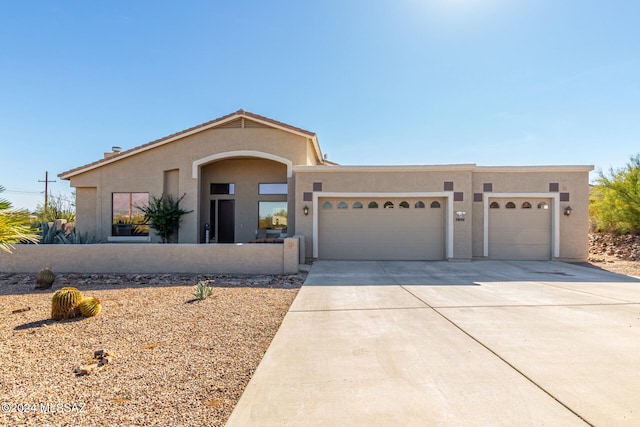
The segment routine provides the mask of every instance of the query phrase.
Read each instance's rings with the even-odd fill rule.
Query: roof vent
[[[121,153],[122,152],[122,148],[119,146],[112,146],[112,151],[110,152],[105,152],[104,155],[104,159],[107,159],[115,156]]]

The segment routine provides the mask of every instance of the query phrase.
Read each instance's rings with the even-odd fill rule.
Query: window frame
[[[111,194],[111,229],[106,241],[150,241],[151,237],[150,227],[148,223],[144,221],[144,213],[135,206],[143,206],[148,205],[150,198],[150,192],[134,191],[129,192],[123,191],[113,191]],[[126,201],[128,214],[122,215],[124,209],[120,212],[116,211],[116,205],[124,202],[115,200],[118,195],[127,195],[128,201]],[[146,202],[140,203],[134,201],[135,195],[146,195]],[[135,228],[146,230],[136,232]]]
[[[210,183],[210,195],[214,196],[219,195],[235,195],[235,183]],[[223,189],[226,185],[226,190]]]
[[[277,201],[259,200],[258,203],[258,215],[257,228],[267,230],[278,230],[282,231],[288,228],[288,202],[280,200],[281,201]],[[270,226],[262,226],[267,224],[262,222],[269,218],[269,215],[263,217],[262,213],[263,211],[263,204],[277,204],[284,207],[279,209],[276,213],[274,206],[271,217],[272,219]],[[275,227],[274,224],[273,217],[277,215],[274,214],[280,212],[284,209],[286,222],[282,224],[278,224]],[[281,217],[283,216],[279,215]]]
[[[288,195],[288,183],[276,182],[278,183],[258,183],[258,195]]]

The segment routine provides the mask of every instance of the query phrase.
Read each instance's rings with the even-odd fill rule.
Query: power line
[[[5,189],[4,193],[11,194],[19,194],[30,195],[28,194],[38,195],[42,194],[42,191],[31,191],[27,190],[11,189]]]

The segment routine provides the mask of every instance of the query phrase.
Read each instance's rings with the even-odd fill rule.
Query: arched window
[[[431,201],[430,208],[441,208],[441,206],[440,202],[436,201],[433,201],[432,203]]]
[[[384,208],[387,209],[392,209],[394,208],[394,204],[390,201],[388,201],[384,203]]]
[[[424,202],[420,201],[418,201],[416,202],[414,207],[417,208],[425,208],[425,206]]]
[[[545,202],[541,202],[537,204],[537,208],[540,209],[548,209],[548,204]]]
[[[368,208],[373,209],[377,209],[379,207],[377,202],[373,201],[372,201],[368,203]]]
[[[342,201],[338,203],[337,206],[338,209],[346,209],[348,208],[348,204],[346,202]]]
[[[361,202],[357,201],[353,203],[352,208],[355,209],[361,209],[363,208],[363,204]]]
[[[522,203],[521,208],[524,209],[531,209],[532,207],[531,203],[525,201],[525,202]]]
[[[510,201],[511,202],[507,202],[505,206],[506,209],[515,209],[516,207],[515,203]]]
[[[332,209],[333,207],[332,203],[328,201],[326,201],[322,204],[322,208],[325,209]]]
[[[494,202],[491,203],[489,207],[492,209],[499,209],[500,207],[499,203],[494,201]]]
[[[404,201],[403,201],[399,204],[399,208],[408,209],[410,207],[408,202]]]

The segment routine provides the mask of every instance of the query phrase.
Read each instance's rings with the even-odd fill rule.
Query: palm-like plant
[[[183,210],[179,205],[186,195],[186,193],[177,199],[174,199],[172,195],[163,195],[160,197],[152,196],[147,206],[135,206],[144,213],[144,221],[149,224],[151,228],[155,230],[160,237],[162,243],[168,243],[171,236],[178,230],[182,216],[193,211],[191,210]]]
[[[29,216],[27,210],[14,210],[8,200],[0,198],[0,250],[11,253],[14,244],[19,243],[37,243],[39,236],[31,230]],[[5,192],[5,187],[0,184],[0,193]]]

